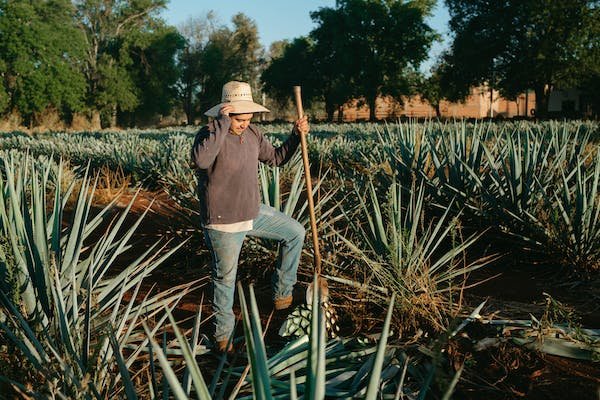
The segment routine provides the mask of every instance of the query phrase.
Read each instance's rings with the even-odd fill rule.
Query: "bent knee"
[[[304,239],[306,234],[306,230],[303,225],[296,221],[294,221],[292,232],[293,238],[294,239],[303,241]]]

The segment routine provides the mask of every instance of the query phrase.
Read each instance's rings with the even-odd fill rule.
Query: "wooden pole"
[[[300,138],[306,185],[312,237],[314,250],[314,266],[316,274],[320,276],[321,270],[321,257],[320,253],[314,205],[310,169],[310,165],[308,156],[307,141],[306,134],[302,133],[299,133]],[[294,95],[298,118],[302,118],[304,115],[301,96],[301,86],[294,86]]]

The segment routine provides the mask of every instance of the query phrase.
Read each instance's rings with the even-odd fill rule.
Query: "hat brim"
[[[225,105],[231,105],[233,108],[232,114],[244,114],[251,113],[269,112],[271,111],[259,104],[250,101],[233,101],[231,102],[226,102],[220,103],[210,109],[204,113],[206,116],[213,117],[217,117],[220,109]]]

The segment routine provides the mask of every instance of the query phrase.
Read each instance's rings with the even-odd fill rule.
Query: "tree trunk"
[[[335,110],[335,106],[334,105],[329,99],[325,98],[325,108],[327,116],[327,121],[329,122],[333,122],[334,114]]]
[[[369,108],[369,121],[373,122],[376,121],[376,102],[377,96],[375,95],[369,95],[367,99],[368,104]]]
[[[93,130],[99,130],[103,127],[101,127],[101,123],[100,112],[97,110],[93,110],[92,109],[90,118],[91,128]]]
[[[344,109],[343,105],[339,105],[341,106],[338,106],[338,117],[337,119],[339,123],[343,122],[344,118]]]
[[[188,125],[192,125],[194,122],[193,108],[192,95],[192,91],[191,87],[187,87],[185,91],[183,104],[187,122],[185,123]]]
[[[540,84],[536,84],[534,89],[535,91],[536,109],[535,118],[546,118],[548,115],[548,111],[549,99],[551,90],[551,86],[547,84],[543,83],[538,83]]]
[[[191,107],[187,107],[186,105],[185,109],[186,119],[186,125],[192,125],[193,123],[193,113],[191,109]]]
[[[118,105],[114,104],[111,106],[110,123],[110,128],[115,128],[117,125],[117,106]]]
[[[489,117],[492,118],[494,117],[493,108],[494,97],[493,96],[493,88],[494,87],[490,86],[490,112]]]
[[[440,119],[441,119],[441,111],[440,102],[436,102],[434,106],[437,118]]]

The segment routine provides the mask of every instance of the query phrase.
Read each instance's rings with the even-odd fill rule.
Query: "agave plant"
[[[403,397],[409,399],[424,398],[429,389],[432,375],[425,365],[419,365],[415,359],[411,361],[398,347],[389,345],[388,340],[391,333],[391,323],[394,306],[394,295],[392,295],[381,334],[377,343],[352,339],[338,339],[326,341],[323,310],[318,303],[318,291],[313,292],[311,327],[308,335],[296,339],[270,356],[263,336],[259,313],[252,286],[249,291],[250,299],[248,304],[242,287],[238,284],[248,361],[248,368],[235,367],[227,373],[240,378],[228,397],[243,399],[302,398],[311,399],[336,398],[356,398],[375,399],[383,397]],[[187,399],[191,396],[200,399],[210,399],[218,396],[205,381],[195,358],[193,348],[172,320],[175,332],[193,382],[194,391],[186,390],[179,380],[173,364],[156,341],[152,339],[154,352],[175,399]],[[461,373],[457,373],[453,383],[448,389],[445,398],[449,397]]]
[[[527,130],[521,133],[506,132],[500,137],[496,137],[496,143],[501,143],[500,149],[495,153],[486,149],[486,156],[489,169],[487,174],[489,178],[484,186],[484,195],[486,207],[484,214],[487,218],[498,220],[502,226],[516,230],[515,223],[521,222],[518,229],[522,231],[528,228],[522,224],[525,214],[535,214],[543,194],[551,192],[554,184],[567,154],[562,149],[558,155],[554,146],[549,146],[543,135],[537,135],[531,131]]]
[[[382,396],[412,399],[423,398],[428,391],[432,380],[433,369],[409,359],[404,352],[398,352],[395,346],[388,346],[388,340],[394,299],[392,298],[377,346],[354,339],[342,339],[326,342],[324,334],[323,319],[318,306],[314,306],[310,335],[297,339],[269,358],[267,358],[254,295],[251,289],[250,312],[245,299],[241,300],[248,351],[249,366],[242,374],[238,368],[227,372],[241,378],[229,398],[237,398],[240,391],[247,392],[246,386],[251,386],[252,395],[239,398],[298,398],[298,393],[309,399],[320,399],[329,397],[378,399]],[[171,341],[180,347],[179,351],[168,351],[165,338],[161,347],[155,338],[155,331],[142,321],[147,337],[150,357],[149,366],[150,382],[146,391],[151,398],[164,397],[188,400],[193,395],[199,399],[222,398],[222,392],[218,395],[214,393],[214,381],[219,378],[219,373],[213,377],[213,384],[207,385],[197,361],[198,349],[198,322],[195,326],[191,344],[177,326],[170,307],[165,303],[164,308],[172,326],[176,339]],[[135,386],[128,366],[114,335],[109,335],[122,383],[119,393],[127,399],[136,399],[141,395],[140,388]],[[185,361],[185,370],[182,384],[180,376],[167,354],[182,356]],[[447,389],[444,398],[450,398],[461,372],[462,367],[455,375]],[[160,373],[153,363],[155,358],[161,366]],[[245,379],[248,368],[252,370],[251,378]],[[315,297],[312,305],[318,304]],[[163,385],[157,385],[160,378]]]
[[[308,204],[306,199],[301,200],[302,195],[305,184],[301,159],[298,152],[290,162],[283,167],[272,167],[261,164],[259,167],[259,183],[261,190],[263,202],[288,215],[293,217],[304,225],[308,224],[309,217],[306,211]],[[319,220],[327,220],[331,218],[335,209],[334,207],[326,208],[326,205],[330,203],[334,198],[340,188],[334,185],[330,185],[326,192],[315,201],[315,211],[319,216]],[[314,193],[320,193],[324,186],[331,183],[328,179],[328,172],[324,172],[319,178],[318,182],[313,188]]]
[[[446,129],[439,138],[430,137],[430,141],[432,172],[425,171],[426,181],[438,203],[445,208],[451,203],[455,205],[460,209],[466,208],[473,214],[480,216],[485,208],[482,199],[482,192],[485,187],[485,173],[488,169],[486,155],[486,143],[490,135],[491,125],[483,123],[477,124],[471,127],[464,122],[462,124],[453,126],[454,129]]]
[[[144,279],[165,261],[180,245],[168,251],[157,243],[122,268],[115,270],[119,257],[129,249],[128,243],[145,214],[141,215],[130,227],[125,224],[132,203],[106,227],[112,203],[91,217],[95,182],[85,174],[81,182],[74,182],[66,189],[61,186],[63,166],[48,159],[34,159],[29,156],[10,156],[4,158],[2,176],[0,180],[0,233],[5,243],[0,254],[0,277],[14,276],[16,285],[3,281],[0,293],[0,333],[10,345],[31,368],[27,374],[0,377],[25,396],[72,398],[105,398],[119,392],[131,382],[126,372],[137,360],[147,346],[148,338],[141,334],[141,322],[146,319],[157,319],[152,335],[163,328],[167,317],[164,308],[175,304],[198,283],[194,282],[153,295],[149,293],[140,302],[137,298]],[[65,206],[71,194],[77,198],[70,221],[66,220]],[[133,347],[125,359],[115,356],[128,346]],[[113,373],[119,365],[122,375]]]
[[[404,189],[394,179],[387,192],[387,201],[381,201],[373,181],[369,182],[365,188],[356,187],[356,197],[359,205],[356,213],[346,212],[350,233],[337,234],[358,262],[368,266],[372,276],[360,287],[369,289],[371,295],[379,299],[395,292],[398,298],[397,307],[403,327],[417,326],[423,323],[442,331],[447,324],[447,317],[452,311],[455,294],[461,290],[461,286],[468,274],[493,260],[492,255],[467,264],[463,254],[481,235],[475,234],[463,239],[458,218],[449,219],[450,206],[438,219],[425,223],[426,216],[424,207],[425,189],[424,184],[410,190],[408,201],[403,198]]]
[[[584,158],[580,161],[574,171],[569,175],[562,174],[562,185],[553,193],[544,193],[544,209],[536,215],[528,214],[528,221],[537,228],[537,234],[533,237],[545,250],[546,254],[554,255],[553,260],[559,260],[562,265],[572,268],[582,274],[600,270],[600,152],[597,152],[590,167],[586,167]]]
[[[597,122],[541,122],[469,123],[465,122],[443,123],[429,121],[424,123],[402,122],[383,126],[376,124],[313,124],[310,151],[312,161],[322,163],[328,171],[319,182],[325,204],[333,204],[346,196],[346,189],[352,190],[352,184],[372,175],[380,181],[378,185],[387,187],[394,176],[404,186],[426,182],[428,199],[444,210],[451,204],[455,206],[448,218],[455,217],[460,209],[463,221],[482,228],[499,226],[509,234],[526,242],[521,247],[534,247],[546,253],[553,248],[545,238],[552,235],[539,232],[541,225],[536,222],[547,219],[547,210],[560,209],[554,194],[563,191],[563,174],[572,187],[581,160],[586,160],[586,171],[595,160],[587,156],[597,148],[598,126]],[[68,159],[74,164],[88,164],[93,172],[107,165],[111,169],[121,168],[133,184],[140,183],[149,188],[164,188],[185,210],[183,217],[196,224],[197,207],[194,175],[188,165],[189,148],[194,128],[169,130],[130,130],[126,132],[86,132],[74,134],[56,133],[35,136],[3,135],[0,139],[0,148],[27,151],[34,155]],[[280,169],[262,167],[261,184],[264,200],[303,221],[307,219],[302,198],[302,181],[299,163],[294,162]],[[263,130],[276,139],[285,135],[290,126],[273,124],[264,126]],[[321,221],[341,228],[332,212],[333,208],[325,206],[321,211]],[[547,258],[556,258],[552,251],[549,256],[541,254]],[[378,191],[380,202],[384,195]]]

